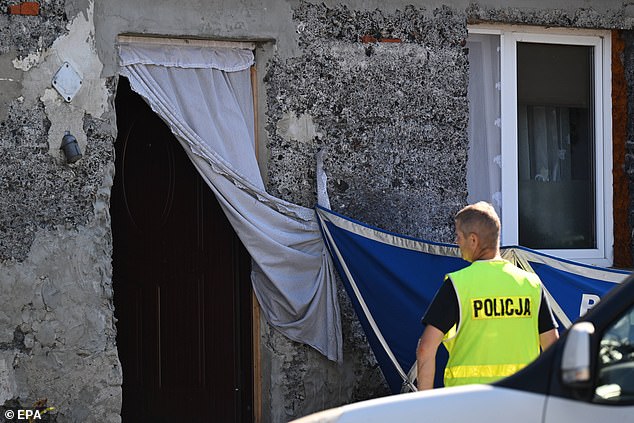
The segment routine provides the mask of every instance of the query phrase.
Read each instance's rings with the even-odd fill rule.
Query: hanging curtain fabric
[[[469,83],[468,88],[469,112],[469,122],[468,129],[469,145],[467,169],[468,202],[472,203],[482,200],[492,203],[498,214],[502,216],[501,175],[500,81],[499,36],[482,34],[469,34],[467,41],[469,64]]]
[[[167,124],[215,195],[233,227],[253,259],[252,284],[263,314],[269,323],[290,339],[310,345],[333,361],[342,361],[342,339],[334,270],[320,233],[314,210],[283,201],[268,194],[261,178],[254,150],[253,99],[251,90],[250,67],[254,62],[253,51],[240,49],[159,45],[121,42],[120,47],[121,74],[129,79],[131,86]]]

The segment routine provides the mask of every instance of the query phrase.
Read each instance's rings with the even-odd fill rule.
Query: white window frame
[[[604,267],[611,266],[613,262],[613,236],[612,137],[611,60],[611,31],[595,30],[540,28],[536,27],[475,25],[468,28],[469,33],[499,35],[500,39],[501,112],[502,200],[502,230],[501,239],[502,245],[519,245],[518,200],[518,170],[517,157],[518,153],[517,106],[517,42],[530,42],[590,46],[594,48],[594,83],[595,173],[594,177],[596,194],[595,205],[597,248],[591,249],[560,249],[540,250],[547,254]]]

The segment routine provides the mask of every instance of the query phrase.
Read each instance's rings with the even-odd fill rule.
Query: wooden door
[[[168,128],[136,93],[131,92],[127,79],[121,77],[116,98],[118,137],[116,143],[116,172],[111,201],[113,241],[113,271],[115,314],[117,321],[117,345],[123,368],[123,404],[122,417],[124,422],[251,422],[253,418],[253,394],[252,375],[250,259],[225,216],[212,192],[201,178]]]

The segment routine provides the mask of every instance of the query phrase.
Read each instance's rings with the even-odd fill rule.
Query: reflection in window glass
[[[613,403],[626,402],[630,403],[634,401],[634,308],[619,320],[606,331],[600,343],[598,366],[598,381],[595,393],[595,400]]]
[[[518,131],[519,223],[519,240],[521,245],[538,249],[587,249],[596,247],[595,228],[594,179],[593,174],[594,152],[593,55],[593,48],[588,46],[559,45],[534,43],[517,43]]]

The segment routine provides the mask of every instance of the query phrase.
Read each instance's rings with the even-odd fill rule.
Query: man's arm
[[[558,325],[555,319],[547,296],[544,289],[542,289],[542,294],[540,303],[538,323],[538,327],[540,335],[540,345],[543,352],[559,338],[558,329]]]
[[[544,351],[551,345],[555,342],[556,342],[559,337],[558,331],[557,328],[555,328],[540,334],[540,343],[542,351]]]
[[[444,333],[432,325],[427,325],[418,343],[416,352],[417,364],[417,384],[418,390],[423,390],[432,389],[434,381],[436,352],[444,336]]]

